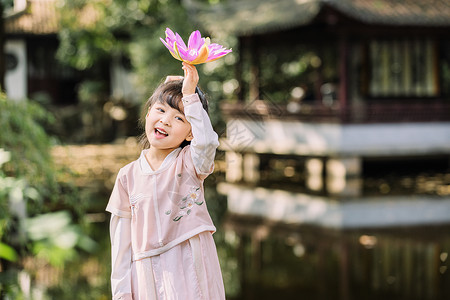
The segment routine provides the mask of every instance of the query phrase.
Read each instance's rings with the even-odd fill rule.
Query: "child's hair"
[[[143,132],[139,137],[139,141],[143,149],[146,149],[150,147],[150,144],[148,140],[145,132],[145,128],[146,116],[149,110],[156,101],[167,104],[171,107],[183,113],[182,96],[183,98],[182,92],[183,80],[175,80],[160,84],[155,90],[151,97],[147,100],[143,107],[139,121],[139,125]],[[196,92],[198,95],[204,109],[208,113],[208,104],[206,96],[201,89],[197,85]],[[180,146],[183,147],[191,143],[189,141],[184,140]]]

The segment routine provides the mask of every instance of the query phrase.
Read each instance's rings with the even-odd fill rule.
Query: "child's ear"
[[[185,140],[187,141],[191,141],[193,138],[192,131],[190,131]]]

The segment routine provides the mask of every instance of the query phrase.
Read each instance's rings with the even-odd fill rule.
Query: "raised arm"
[[[193,138],[191,142],[191,156],[195,166],[197,173],[201,177],[205,177],[213,172],[214,161],[216,150],[219,144],[217,135],[214,131],[207,113],[204,109],[198,95],[195,92],[199,78],[198,73],[195,66],[183,63],[184,77],[182,92],[183,96],[184,113],[188,121],[191,125]]]

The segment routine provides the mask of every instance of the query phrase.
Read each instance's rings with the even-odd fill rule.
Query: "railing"
[[[405,101],[395,100],[371,101],[363,104],[353,105],[343,108],[336,104],[331,106],[327,106],[320,104],[301,104],[293,109],[285,104],[279,104],[258,100],[248,103],[242,102],[232,103],[226,102],[221,105],[221,109],[226,119],[234,118],[243,119],[263,120],[270,119],[297,120],[302,122],[321,123],[389,123],[412,122],[446,122],[450,121],[450,100],[436,100],[424,99],[422,100],[403,100]]]

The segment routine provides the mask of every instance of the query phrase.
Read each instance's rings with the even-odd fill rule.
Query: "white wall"
[[[5,89],[9,99],[14,100],[22,100],[27,98],[27,67],[26,46],[26,42],[23,40],[7,40],[5,44],[5,54],[9,53],[13,54],[17,58],[18,62],[17,66],[12,70],[6,70],[5,75]]]
[[[336,155],[347,156],[379,156],[402,155],[438,154],[450,154],[450,122],[436,123],[401,123],[379,124],[331,124],[307,123],[276,120],[261,121],[243,120],[229,120],[227,124],[227,138],[221,141],[221,148],[225,150],[264,153],[330,156]]]
[[[19,12],[25,10],[27,6],[27,0],[14,0],[14,12]]]

